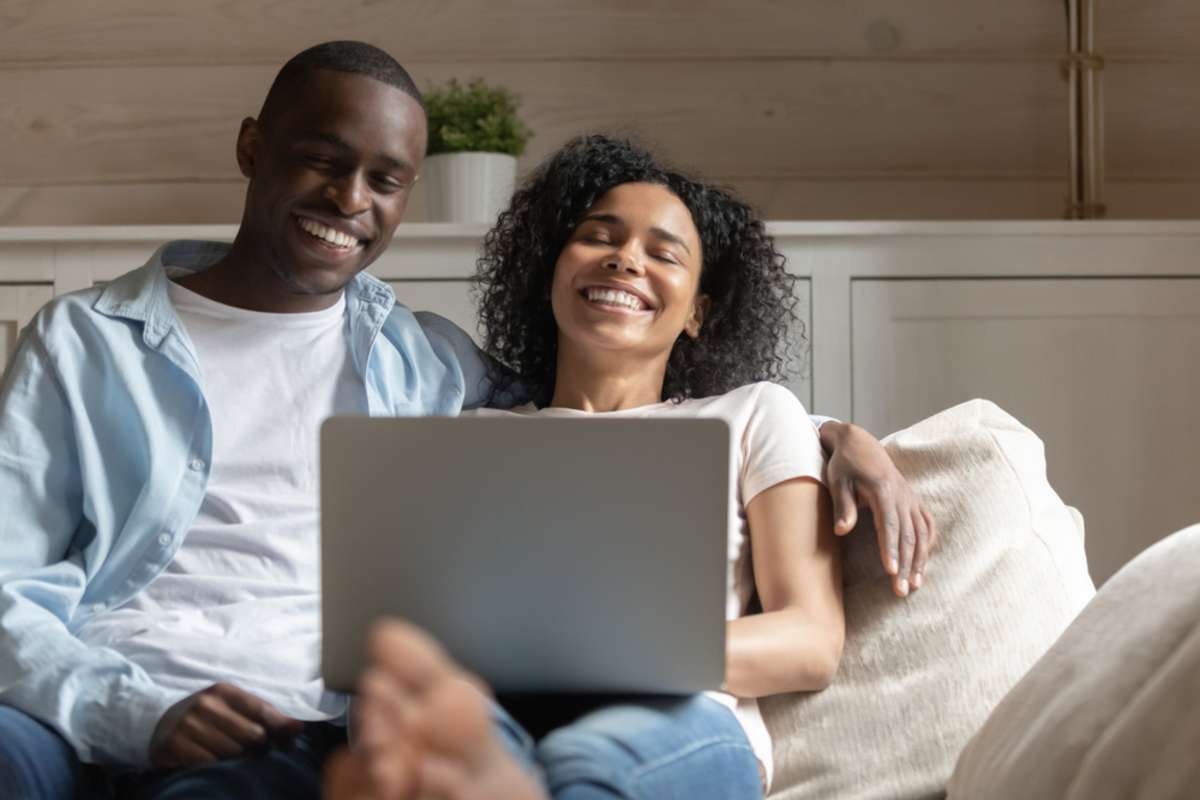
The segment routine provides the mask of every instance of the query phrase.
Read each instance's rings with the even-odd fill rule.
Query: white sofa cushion
[[[941,795],[962,748],[1000,699],[1053,642],[1095,592],[1087,570],[1079,519],[1057,496],[1047,481],[1042,443],[1037,436],[992,403],[978,400],[954,407],[883,440],[895,463],[929,505],[943,535],[922,589],[904,600],[895,598],[879,561],[875,530],[870,524],[860,525],[844,543],[847,642],[834,685],[822,692],[767,698],[762,708],[775,742],[776,775],[773,798],[896,798]]]
[[[960,758],[949,787],[951,798],[1054,798],[1064,800],[1092,800],[1192,798],[1200,795],[1200,586],[1200,524],[1176,533],[1148,549],[1113,576],[1049,651],[1000,703]]]

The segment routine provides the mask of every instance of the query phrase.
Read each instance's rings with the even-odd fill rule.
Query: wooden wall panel
[[[1064,40],[1064,13],[1050,0],[975,1],[948,0],[770,0],[660,0],[642,3],[569,0],[511,0],[500,4],[483,0],[345,0],[332,5],[324,0],[262,0],[238,3],[224,2],[156,3],[151,0],[28,0],[0,21],[0,62],[64,64],[266,63],[277,66],[304,46],[332,38],[358,38],[381,45],[403,60],[570,60],[782,58],[994,58],[1057,57]]]
[[[1041,180],[899,179],[883,177],[872,179],[721,179],[770,219],[911,219],[921,217],[940,219],[991,219],[1056,218],[1065,206],[1066,178]],[[0,226],[57,224],[68,225],[107,224],[234,224],[240,219],[244,182],[232,180],[200,183],[132,183],[43,186],[0,186]],[[418,223],[425,219],[423,197],[419,184],[404,220]],[[1197,199],[1186,206],[1194,211],[1200,207],[1200,189],[1194,189]],[[1147,190],[1142,190],[1136,207],[1145,211]],[[1157,194],[1157,184],[1151,184],[1149,195]]]
[[[1192,0],[1098,0],[1097,37],[1099,48],[1109,62],[1173,60],[1200,61],[1200,4]]]
[[[205,182],[176,181],[155,183],[111,183],[44,185],[0,185],[0,226],[174,224],[233,224],[240,221],[245,187],[244,181],[231,179],[227,181]]]
[[[660,0],[651,4],[587,3],[576,0],[513,0],[501,4],[476,0],[345,0],[336,5],[336,21],[330,20],[330,5],[322,0],[260,0],[253,2],[152,3],[147,0],[107,0],[101,7],[92,0],[8,0],[0,19],[0,64],[264,63],[277,65],[303,47],[328,38],[356,38],[374,41],[408,60],[497,60],[805,58],[1059,58],[1065,43],[1065,14],[1056,0],[906,0],[727,0],[705,3],[698,12],[696,0]],[[1099,46],[1112,59],[1200,59],[1200,5],[1190,0],[1117,0],[1099,4]]]
[[[1200,219],[1200,180],[1165,180],[1161,181],[1111,180],[1106,183],[1104,199],[1109,209],[1109,218],[1116,219],[1150,220],[1159,219]]]
[[[1115,63],[1105,67],[1104,74],[1107,171],[1112,178],[1144,178],[1200,180],[1200,62],[1147,61],[1135,63]]]
[[[789,220],[827,220],[860,219],[902,220],[921,218],[953,220],[994,219],[1052,219],[1060,217],[1067,201],[1065,177],[1030,180],[882,179],[739,179],[724,181],[769,218]],[[0,226],[127,224],[233,224],[239,221],[245,182],[232,179],[228,181],[185,183],[134,183],[45,186],[0,186]],[[1105,198],[1114,219],[1200,219],[1200,181],[1108,181]],[[405,218],[409,222],[424,222],[423,195],[416,191]]]
[[[980,62],[949,70],[937,63],[885,64],[851,61],[829,63],[740,61],[715,64],[623,61],[599,69],[587,62],[565,62],[554,66],[525,62],[426,63],[414,67],[422,83],[483,74],[520,92],[535,134],[526,162],[534,162],[577,131],[606,129],[638,133],[662,146],[673,159],[713,175],[773,177],[852,174],[1031,175],[1061,169],[1066,149],[1061,131],[1066,91],[1053,69],[1033,62]],[[0,96],[17,98],[0,121],[0,174],[10,183],[75,181],[84,174],[93,182],[234,178],[233,143],[241,117],[256,113],[273,73],[267,66],[241,66],[101,67],[87,70],[43,69],[32,72],[0,71]]]
[[[1058,0],[737,0],[628,2],[437,0],[347,0],[332,7],[316,0],[201,1],[185,4],[132,0],[4,0],[0,13],[0,224],[236,222],[242,185],[232,157],[233,141],[240,117],[254,113],[281,61],[308,44],[329,38],[366,38],[403,58],[423,87],[453,77],[485,76],[518,90],[536,136],[522,166],[528,167],[576,131],[594,128],[639,134],[680,163],[737,188],[775,218],[1054,218],[1061,215],[1066,166],[1066,91],[1057,66],[1065,39],[1065,15]],[[1114,217],[1183,217],[1197,214],[1191,192],[1200,179],[1200,5],[1190,0],[1105,0],[1099,6],[1100,44],[1106,57],[1108,180],[1104,196]],[[409,218],[421,219],[420,197]]]

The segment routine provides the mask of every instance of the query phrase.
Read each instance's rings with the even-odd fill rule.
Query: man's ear
[[[691,314],[685,325],[685,333],[692,339],[698,338],[703,322],[711,306],[711,298],[706,295],[698,295],[693,305]]]
[[[240,171],[247,178],[254,178],[256,163],[263,137],[262,130],[257,120],[251,117],[246,117],[241,123],[236,146],[236,156]]]

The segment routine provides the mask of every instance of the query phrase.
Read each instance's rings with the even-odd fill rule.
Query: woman
[[[678,701],[604,706],[550,732],[530,751],[517,730],[508,743],[487,731],[485,704],[467,676],[421,633],[398,623],[380,630],[372,646],[373,665],[362,686],[362,789],[390,796],[609,798],[760,797],[771,783],[771,743],[755,698],[778,693],[821,690],[833,680],[844,634],[839,554],[833,536],[829,495],[822,484],[823,456],[815,429],[795,396],[769,380],[783,376],[793,283],[760,220],[733,196],[669,170],[629,142],[594,136],[571,141],[531,177],[487,236],[478,276],[486,350],[514,371],[494,376],[497,393],[519,380],[535,402],[508,413],[537,416],[721,417],[730,423],[734,440],[725,691]],[[544,791],[520,765],[522,761],[543,773]],[[355,771],[344,763],[334,773],[345,779]]]

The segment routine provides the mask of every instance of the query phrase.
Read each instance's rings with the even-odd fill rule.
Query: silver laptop
[[[452,656],[500,692],[626,692],[685,693],[717,688],[723,680],[730,431],[725,421],[712,419],[341,418],[328,419],[321,431],[323,675],[330,688],[352,690],[364,663],[364,642],[371,623],[386,614],[410,620],[440,640]]]

